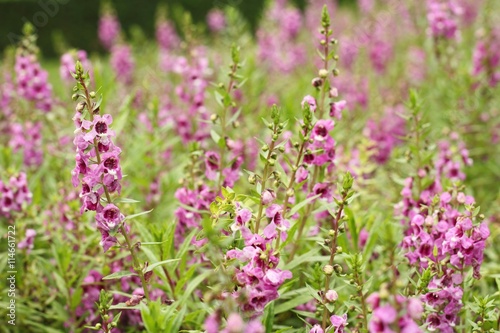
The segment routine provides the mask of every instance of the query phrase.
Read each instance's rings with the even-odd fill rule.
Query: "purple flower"
[[[220,158],[219,154],[213,151],[209,151],[205,153],[205,174],[207,178],[211,180],[215,180],[217,178],[217,174],[220,168]]]
[[[333,117],[334,117],[340,120],[342,119],[342,111],[346,108],[347,104],[348,103],[344,100],[340,100],[342,101],[334,102],[330,103],[330,116]]]
[[[98,33],[99,39],[104,47],[109,50],[115,44],[121,29],[120,24],[116,16],[108,13],[102,16],[99,21]]]
[[[338,295],[336,291],[334,290],[328,290],[325,294],[325,299],[330,302],[334,302],[338,299]]]
[[[295,182],[297,183],[301,183],[307,179],[309,174],[308,170],[306,169],[302,166],[300,166],[297,170],[296,174],[295,175]]]
[[[35,107],[45,112],[51,111],[53,102],[52,99],[52,87],[48,81],[48,75],[47,71],[43,70],[34,55],[25,56],[19,55],[16,58],[15,68],[16,74],[16,86],[18,95],[28,101],[35,103]]]
[[[302,108],[305,108],[306,105],[308,105],[311,112],[315,112],[317,107],[316,101],[315,98],[309,95],[308,95],[304,97],[301,103]]]
[[[317,324],[313,326],[309,332],[310,333],[324,333],[324,332],[320,325]]]
[[[21,172],[16,176],[11,176],[8,183],[4,183],[1,179],[0,182],[0,216],[10,217],[12,212],[21,212],[25,205],[30,204],[32,199],[32,194],[29,190],[27,183],[27,179],[26,174]]]
[[[313,129],[312,134],[311,136],[313,140],[321,142],[325,141],[329,136],[329,132],[334,129],[334,125],[335,123],[331,120],[321,120],[317,121]]]
[[[96,220],[99,228],[108,231],[114,231],[121,223],[124,219],[124,215],[120,212],[119,208],[112,204],[108,204],[103,210],[96,214]]]
[[[261,200],[262,204],[267,206],[276,200],[276,193],[271,189],[267,189],[263,191],[261,195]]]
[[[135,65],[132,53],[131,47],[127,45],[114,45],[111,49],[111,55],[110,62],[117,79],[121,82],[127,85],[131,84],[133,79],[133,74]]]
[[[169,21],[163,20],[157,23],[156,30],[156,38],[159,45],[163,50],[171,50],[179,46],[180,41],[174,26]]]
[[[344,333],[344,330],[347,325],[348,325],[347,318],[347,314],[343,314],[342,316],[334,315],[330,317],[330,321],[332,325],[335,329],[334,333]]]
[[[66,82],[72,82],[74,77],[70,74],[74,72],[75,66],[77,60],[81,62],[84,68],[85,68],[89,71],[89,75],[92,71],[90,62],[87,56],[86,51],[82,50],[67,52],[61,56],[60,61],[60,78]]]
[[[208,13],[207,18],[207,24],[209,28],[212,32],[219,32],[223,30],[226,26],[226,20],[223,11],[222,11],[218,9],[213,9]]]
[[[27,253],[29,254],[33,248],[34,246],[34,240],[36,235],[36,231],[33,229],[27,229],[25,234],[25,238],[21,241],[18,244],[18,248],[21,249],[27,249]]]

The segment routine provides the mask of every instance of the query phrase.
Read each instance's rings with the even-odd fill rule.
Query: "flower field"
[[[301,10],[285,0],[269,0],[254,32],[231,3],[213,8],[202,23],[193,20],[188,12],[157,9],[155,39],[146,39],[138,26],[127,33],[110,3],[102,7],[95,38],[102,52],[91,52],[54,38],[59,58],[44,57],[37,45],[37,36],[46,33],[35,21],[15,33],[15,42],[3,52],[0,62],[0,222],[1,234],[0,332],[33,333],[79,332],[338,333],[500,332],[500,25],[500,2],[493,0],[359,0],[351,5],[330,0],[309,0]]]

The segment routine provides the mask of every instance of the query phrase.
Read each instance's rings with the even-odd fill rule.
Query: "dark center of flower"
[[[325,137],[328,133],[328,132],[324,126],[318,126],[316,129],[316,134],[322,137]]]
[[[95,124],[95,129],[98,134],[101,134],[106,133],[107,129],[107,124],[105,122],[101,121],[100,121]]]
[[[114,157],[108,157],[104,162],[104,166],[108,169],[116,169],[118,166],[118,160]]]
[[[107,220],[116,220],[118,217],[119,213],[118,209],[112,208],[111,209],[105,210],[103,214],[104,218]]]

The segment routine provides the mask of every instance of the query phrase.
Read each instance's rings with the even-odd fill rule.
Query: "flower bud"
[[[335,264],[333,267],[334,270],[336,274],[341,274],[343,270],[341,266],[339,264]]]
[[[80,101],[77,105],[75,110],[80,113],[83,112],[84,108],[86,104],[84,101]]]
[[[261,200],[262,204],[267,205],[271,204],[276,198],[276,193],[271,189],[267,189],[261,193]]]
[[[250,176],[249,174],[248,181],[250,184],[255,185],[256,183],[256,178],[255,174],[251,174]]]
[[[330,265],[325,265],[323,269],[323,272],[328,276],[332,275],[334,271],[334,267]]]
[[[324,78],[323,79],[327,77],[328,75],[328,71],[325,69],[320,69],[318,74],[320,78]]]
[[[323,82],[323,80],[321,78],[317,77],[313,79],[311,83],[313,87],[318,88],[322,86]]]
[[[338,295],[336,291],[334,290],[328,290],[325,294],[325,298],[328,302],[332,303],[336,301],[338,299]]]

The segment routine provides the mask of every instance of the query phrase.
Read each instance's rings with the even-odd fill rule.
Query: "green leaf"
[[[144,215],[149,213],[153,211],[153,209],[152,209],[148,211],[144,211],[136,214],[126,216],[124,220],[124,221],[126,220],[130,220],[136,218],[136,217]]]
[[[175,262],[180,261],[180,258],[176,258],[178,259],[170,259],[155,263],[148,266],[144,273],[150,272],[151,271],[155,268],[161,265],[166,264],[171,262]]]
[[[348,207],[344,207],[344,211],[348,219],[347,218],[348,229],[350,234],[352,238],[352,243],[354,247],[354,251],[357,252],[358,250],[358,232],[355,219],[354,214],[350,208]]]
[[[120,304],[112,305],[110,308],[110,310],[123,310],[138,309],[140,308],[139,305],[131,306],[126,305],[126,303],[118,303]]]
[[[102,280],[107,280],[118,279],[129,276],[139,276],[135,273],[130,271],[120,271],[113,273],[102,278]]]
[[[295,308],[299,305],[306,303],[313,299],[313,295],[311,295],[308,293],[300,293],[298,296],[288,301],[278,305],[275,309],[274,312],[276,314],[282,313]]]
[[[320,197],[320,195],[315,195],[297,204],[293,207],[292,208],[289,213],[289,216],[292,216],[302,208],[314,200]]]
[[[318,302],[322,303],[323,301],[319,295],[318,296],[318,291],[313,288],[308,284],[306,282],[306,287],[313,298],[314,297]]]
[[[267,333],[272,333],[273,325],[275,314],[274,308],[275,304],[274,300],[265,308],[264,313],[264,318],[263,320],[266,332]]]

